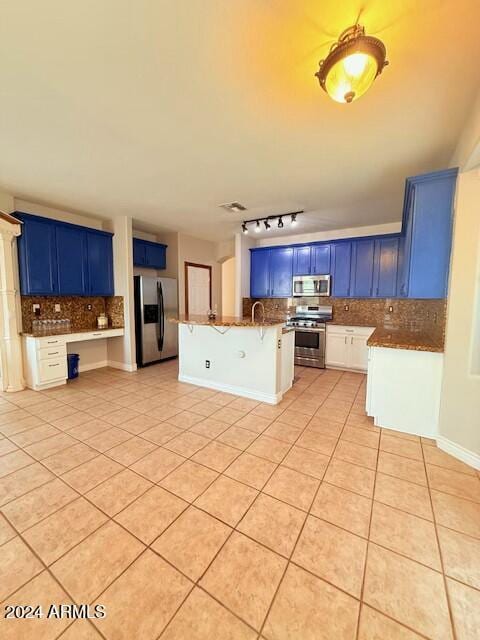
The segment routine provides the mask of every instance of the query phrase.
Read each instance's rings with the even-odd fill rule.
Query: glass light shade
[[[334,100],[341,103],[351,102],[357,99],[367,91],[377,76],[378,70],[378,64],[376,59],[371,54],[360,52],[355,52],[337,61],[328,72],[325,81],[325,89],[330,97]]]

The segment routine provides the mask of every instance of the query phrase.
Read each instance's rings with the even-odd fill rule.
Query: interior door
[[[186,313],[192,315],[207,315],[208,311],[212,305],[211,278],[211,267],[206,265],[201,265],[189,263],[185,263],[186,295]]]

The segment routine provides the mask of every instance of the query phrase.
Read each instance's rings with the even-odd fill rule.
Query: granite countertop
[[[46,337],[67,335],[85,333],[100,332],[104,332],[119,329],[124,329],[124,326],[111,326],[105,329],[94,328],[86,329],[71,329],[67,331],[62,330],[61,332],[53,332],[37,334],[32,332],[21,332],[20,334],[21,336],[30,337],[41,338]]]
[[[251,318],[245,318],[230,316],[217,316],[216,320],[211,320],[205,315],[196,315],[190,314],[188,315],[181,315],[177,318],[172,318],[168,321],[175,323],[182,324],[201,325],[224,326],[249,327],[261,327],[280,326],[284,324],[284,321],[276,319],[269,319],[267,318],[263,321],[259,320],[258,318],[252,322]]]
[[[373,347],[382,347],[402,349],[419,351],[436,352],[442,353],[444,350],[444,340],[443,336],[433,334],[402,329],[389,329],[381,327],[376,329],[367,341],[367,345]]]

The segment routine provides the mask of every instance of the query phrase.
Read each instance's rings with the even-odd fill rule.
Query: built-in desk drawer
[[[66,347],[66,341],[64,335],[54,336],[36,337],[35,340],[36,348],[37,350],[45,348],[55,347],[59,347],[61,346]]]
[[[66,355],[61,356],[61,357],[45,359],[38,362],[38,368],[39,382],[40,384],[50,382],[56,380],[65,379],[67,375]]]
[[[53,345],[49,347],[44,347],[37,350],[37,356],[38,360],[44,360],[52,358],[64,357],[66,358],[66,344],[61,344],[59,345]]]

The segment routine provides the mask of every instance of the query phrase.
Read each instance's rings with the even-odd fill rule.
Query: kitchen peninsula
[[[188,383],[272,404],[276,404],[280,402],[285,392],[292,386],[294,374],[294,332],[284,329],[284,321],[278,320],[253,321],[249,319],[232,317],[219,317],[211,321],[205,316],[185,315],[171,321],[179,324],[179,380]]]

